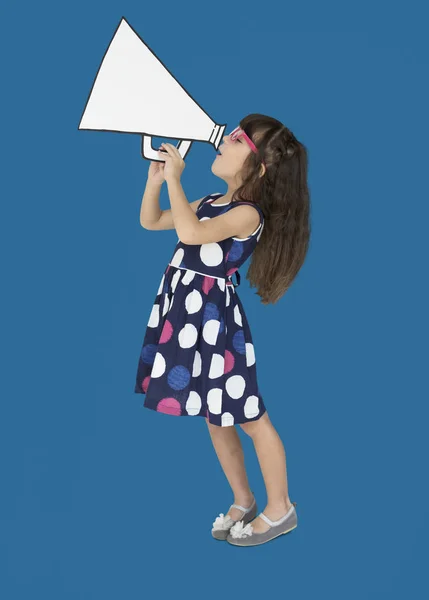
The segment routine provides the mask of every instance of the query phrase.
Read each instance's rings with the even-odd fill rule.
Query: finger
[[[169,143],[165,143],[165,145],[167,150],[173,152],[171,153],[177,154],[178,152],[177,148],[173,145]]]

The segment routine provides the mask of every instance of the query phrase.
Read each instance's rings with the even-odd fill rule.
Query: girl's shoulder
[[[256,202],[244,200],[234,200],[233,202],[229,202],[225,204],[217,204],[212,206],[218,206],[220,210],[220,214],[228,211],[238,206],[249,205],[254,207],[258,211],[259,215],[260,225],[263,225],[265,217],[262,209]],[[207,195],[203,198],[197,208],[197,212],[205,205],[210,204],[220,197],[224,196],[225,194],[218,192]]]
[[[264,215],[263,211],[259,205],[255,202],[244,200],[239,200],[232,202],[228,208],[229,209],[231,209],[237,206],[248,205],[253,206],[258,212],[259,213],[261,222],[265,221],[264,220]]]
[[[261,234],[264,227],[264,215],[262,210],[260,206],[255,202],[240,200],[236,200],[238,201],[231,202],[230,206],[228,206],[226,210],[230,210],[237,206],[249,205],[256,209],[259,215],[259,222],[255,230],[251,234],[244,238],[234,237],[232,239],[238,242],[245,242],[250,244],[254,243],[254,241],[258,242]]]

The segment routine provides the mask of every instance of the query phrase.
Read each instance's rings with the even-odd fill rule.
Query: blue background
[[[162,2],[23,2],[2,4],[2,65],[2,348],[0,566],[1,594],[7,600],[38,598],[60,600],[202,597],[333,599],[426,598],[429,592],[423,570],[428,554],[427,425],[428,421],[427,224],[428,57],[427,16],[423,2],[218,2],[210,4]],[[254,336],[260,388],[271,418],[285,444],[291,500],[298,503],[299,528],[257,548],[239,548],[213,541],[210,531],[214,518],[234,501],[214,451],[204,418],[180,419],[143,409],[143,397],[133,394],[139,351],[160,278],[178,238],[175,231],[151,232],[140,228],[139,213],[149,163],[140,157],[140,136],[78,130],[78,123],[102,57],[122,15],[217,123],[227,123],[228,132],[249,112],[262,112],[282,120],[308,148],[313,233],[308,258],[289,292],[276,305],[264,306],[243,275],[239,290]],[[215,150],[202,142],[191,147],[181,182],[190,201],[227,187],[210,172]],[[266,503],[265,489],[251,440],[237,427],[243,441],[249,477],[262,511]],[[169,208],[167,189],[162,189],[161,207]]]

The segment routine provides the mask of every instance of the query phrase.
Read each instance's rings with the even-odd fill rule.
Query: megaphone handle
[[[191,141],[187,140],[180,140],[177,146],[176,147],[183,159],[188,151],[192,143]]]
[[[161,160],[157,150],[153,149],[152,144],[152,136],[143,134],[142,139],[142,157],[151,160]],[[192,143],[192,141],[186,140],[180,140],[176,147],[183,159],[184,158]]]

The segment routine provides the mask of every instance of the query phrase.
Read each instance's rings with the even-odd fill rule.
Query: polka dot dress
[[[149,319],[138,363],[134,393],[145,394],[144,406],[169,415],[206,417],[210,423],[224,427],[259,419],[266,410],[258,388],[255,353],[250,328],[241,302],[235,289],[240,283],[239,267],[246,261],[256,247],[264,226],[264,218],[261,208],[253,203],[240,201],[212,205],[222,194],[218,193],[205,197],[201,202],[196,213],[200,221],[211,218],[243,204],[249,204],[259,211],[260,222],[256,230],[247,238],[229,238],[218,242],[199,245],[187,245],[179,241],[162,276]],[[237,285],[231,280],[235,273]]]

